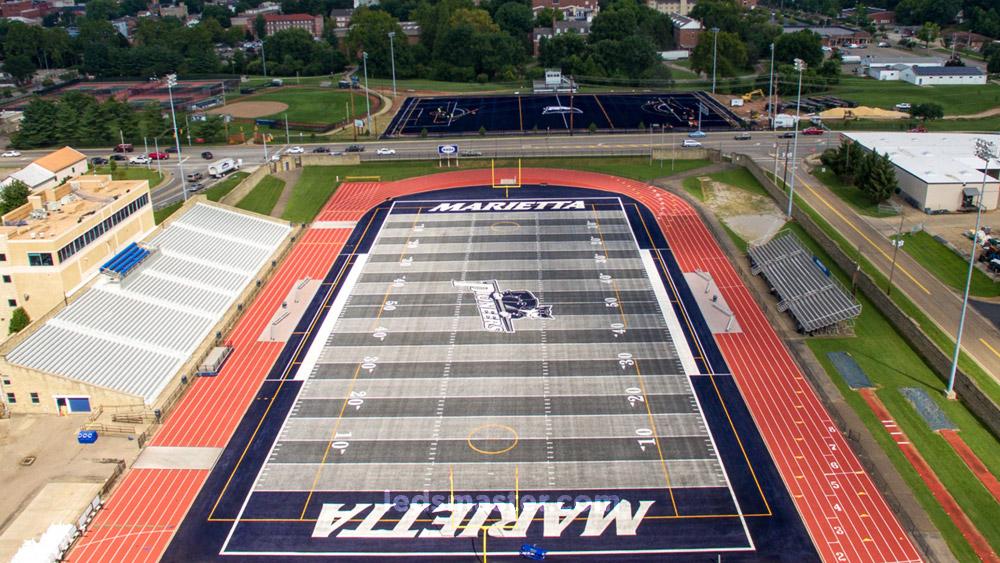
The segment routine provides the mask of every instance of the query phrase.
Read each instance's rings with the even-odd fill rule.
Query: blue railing
[[[107,262],[101,266],[100,272],[103,273],[124,277],[150,254],[149,250],[140,246],[136,243],[131,243]]]

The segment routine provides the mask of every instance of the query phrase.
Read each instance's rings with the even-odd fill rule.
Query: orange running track
[[[342,248],[352,229],[308,229],[231,333],[230,340],[235,350],[217,377],[197,378],[181,402],[152,441],[154,446],[224,447],[282,349],[282,342],[262,342],[257,339],[295,283],[302,278],[322,279]],[[208,475],[208,470],[132,469],[73,549],[68,560],[75,562],[128,562],[155,561],[159,559]]]
[[[742,333],[717,335],[718,343],[750,411],[823,561],[919,561],[919,554],[866,473],[733,268],[693,208],[678,197],[644,183],[596,173],[548,169],[522,169],[522,183],[587,188],[621,193],[645,204],[654,215],[683,271],[709,271],[740,324]],[[234,367],[236,355],[217,378],[198,381],[153,444],[223,447],[279,352],[272,345],[262,349],[255,339],[294,281],[304,276],[321,277],[336,257],[335,243],[318,242],[316,232],[330,231],[311,228],[234,332],[233,340],[253,348],[244,352],[240,369]],[[141,477],[133,470],[71,555],[71,561],[104,561],[112,549],[135,555],[134,561],[155,561],[163,552],[172,533],[192,503],[160,487],[132,483]],[[388,198],[441,189],[490,184],[490,170],[466,170],[383,183],[344,183],[317,217],[316,222],[355,221],[374,206]],[[152,526],[161,526],[156,543],[143,538]],[[499,177],[516,177],[516,170],[497,170]]]

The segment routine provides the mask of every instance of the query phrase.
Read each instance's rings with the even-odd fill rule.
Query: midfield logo
[[[453,285],[458,288],[471,290],[474,295],[484,328],[490,332],[514,333],[513,319],[553,319],[551,306],[539,305],[539,299],[529,291],[500,290],[497,280],[474,282],[457,281],[453,280]]]

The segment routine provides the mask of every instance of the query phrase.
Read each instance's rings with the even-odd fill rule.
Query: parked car
[[[887,42],[883,41],[882,42],[878,42],[877,46],[880,47],[888,47],[891,45]]]
[[[396,154],[396,150],[391,148],[383,147],[380,148],[376,150],[376,155],[394,155]]]
[[[213,153],[209,151],[205,151],[201,153],[201,157],[206,160],[212,160],[214,157]]]
[[[922,125],[919,125],[915,127],[908,130],[908,132],[913,133],[926,133],[927,131],[926,127]]]
[[[750,133],[742,132],[744,133],[739,133],[734,136],[734,140],[751,140],[751,137],[752,138]]]
[[[681,146],[685,148],[693,148],[702,147],[702,143],[698,141],[691,139],[684,139]]]
[[[319,146],[321,147],[317,147],[312,150],[313,153],[322,154],[326,154],[330,152],[328,148],[327,147]]]
[[[285,151],[286,153],[287,154],[301,154],[305,152],[303,148],[299,146],[294,146],[289,148]]]
[[[123,161],[127,160],[127,157],[122,154],[113,154],[110,156],[110,160],[119,161]]]
[[[122,153],[133,152],[134,148],[132,144],[128,143],[123,143],[115,146],[113,151],[117,153]]]
[[[706,137],[706,133],[703,131],[699,129],[700,130],[693,131],[688,134],[688,137],[695,138],[701,138]]]
[[[178,151],[178,149],[174,146],[168,146],[165,150],[166,153],[177,153]]]
[[[899,111],[909,111],[912,107],[911,103],[902,102],[900,103],[895,104],[895,109]]]
[[[12,151],[7,151],[3,152],[1,156],[5,158],[16,157],[20,157],[21,153],[15,150],[10,150]]]
[[[778,137],[781,138],[795,138],[796,134],[794,131],[788,131],[783,133]]]
[[[824,129],[816,127],[810,127],[803,130],[802,133],[804,135],[822,135],[826,132]]]
[[[195,182],[200,180],[203,178],[203,174],[200,172],[190,172],[185,175],[186,181],[191,182]]]
[[[132,164],[143,165],[148,164],[153,160],[149,156],[143,155],[139,155],[129,159],[128,163]]]
[[[345,152],[362,152],[366,149],[363,145],[359,145],[355,144],[353,145],[349,145],[345,150]]]
[[[99,166],[108,164],[109,162],[107,158],[99,157],[94,157],[90,159],[91,164],[95,166]]]
[[[460,153],[462,156],[469,157],[480,157],[484,154],[480,151],[464,151]]]
[[[152,160],[165,160],[169,159],[169,155],[164,152],[152,152],[147,155]]]

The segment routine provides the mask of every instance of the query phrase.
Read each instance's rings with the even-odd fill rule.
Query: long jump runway
[[[292,558],[326,556],[467,561],[516,557],[523,544],[537,545],[554,558],[601,560],[814,560],[819,559],[717,349],[712,343],[687,286],[651,216],[632,200],[591,190],[524,187],[509,201],[497,189],[471,188],[433,192],[384,203],[359,221],[360,243],[326,275],[331,291],[316,296],[304,351],[275,368],[251,408],[164,557],[168,561]]]

